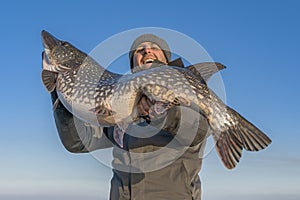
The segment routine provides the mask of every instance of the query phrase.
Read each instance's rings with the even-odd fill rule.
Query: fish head
[[[48,32],[44,30],[41,33],[42,40],[44,48],[43,58],[43,62],[47,64],[43,66],[45,66],[47,71],[58,72],[56,73],[68,71],[81,66],[84,62],[87,56],[88,55],[78,49],[68,42],[64,41],[58,39]]]

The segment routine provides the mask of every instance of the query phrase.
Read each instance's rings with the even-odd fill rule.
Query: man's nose
[[[144,54],[151,53],[152,49],[149,47],[145,47],[144,52],[146,53]]]

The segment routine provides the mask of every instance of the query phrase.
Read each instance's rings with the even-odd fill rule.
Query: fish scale
[[[128,124],[138,121],[141,117],[137,111],[137,104],[143,94],[151,100],[156,102],[154,106],[156,112],[164,112],[175,106],[185,106],[190,108],[197,112],[206,118],[209,125],[212,130],[212,134],[216,144],[216,149],[224,165],[229,169],[234,168],[241,158],[243,148],[249,151],[257,151],[266,148],[271,142],[269,137],[247,120],[231,108],[225,105],[222,101],[213,91],[209,89],[206,82],[213,74],[225,68],[222,64],[213,62],[200,63],[186,67],[179,67],[164,65],[157,65],[153,64],[152,68],[132,74],[122,75],[110,72],[102,67],[95,61],[85,53],[81,51],[68,42],[59,40],[46,31],[42,31],[42,38],[44,47],[43,60],[42,80],[46,88],[50,92],[56,89],[59,99],[70,112],[77,117],[88,123],[99,126],[112,126],[119,127],[119,129],[125,131]]]

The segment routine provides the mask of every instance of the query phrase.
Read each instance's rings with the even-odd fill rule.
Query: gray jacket
[[[202,154],[204,150],[208,127],[207,121],[199,114],[187,108],[179,107],[172,108],[165,117],[150,124],[142,123],[132,126],[127,129],[123,139],[124,143],[123,149],[119,148],[113,137],[114,127],[107,127],[103,128],[89,125],[73,116],[60,102],[54,112],[55,123],[62,143],[67,150],[73,153],[81,153],[90,152],[98,149],[113,148],[113,176],[111,182],[110,200],[143,200],[164,199],[181,200],[185,199],[192,200],[201,200],[201,185],[198,173],[200,172],[202,163]],[[55,91],[51,93],[53,103],[57,99],[57,95]]]
[[[180,109],[175,109],[171,110],[163,123],[154,124],[158,126],[163,125],[162,130],[150,137],[136,137],[131,134],[125,134],[124,139],[124,150],[120,150],[117,146],[113,138],[113,127],[103,128],[88,125],[75,117],[60,103],[54,111],[55,122],[62,143],[67,150],[74,153],[82,153],[112,147],[114,159],[112,164],[114,167],[111,183],[110,200],[116,200],[135,199],[139,200],[168,199],[176,199],[180,200],[185,199],[201,199],[201,190],[200,179],[198,175],[202,165],[201,153],[205,145],[205,138],[208,126],[206,120],[200,120],[200,124],[197,129],[196,137],[192,136],[192,140],[189,134],[198,122],[192,117],[182,123],[178,123],[180,116]],[[178,137],[177,134],[179,128],[186,131]],[[52,92],[52,99],[56,100],[56,92]],[[158,152],[162,149],[168,149],[163,153],[154,154]],[[151,171],[151,166],[147,168],[150,162],[153,166]],[[93,137],[96,133],[101,137]],[[147,156],[150,152],[154,155]],[[167,159],[172,156],[171,160]],[[175,156],[177,152],[179,156]],[[156,165],[159,165],[156,170]]]

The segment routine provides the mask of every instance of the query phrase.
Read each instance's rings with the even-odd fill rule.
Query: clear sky
[[[98,162],[89,154],[71,154],[64,149],[56,132],[49,95],[42,84],[40,76],[41,70],[41,53],[43,49],[39,31],[46,29],[58,37],[69,41],[88,53],[101,42],[114,35],[134,28],[151,27],[159,27],[178,31],[192,38],[204,47],[213,59],[226,65],[227,69],[221,73],[226,91],[227,103],[269,135],[273,142],[266,150],[254,153],[245,152],[238,167],[231,171],[225,169],[214,151],[205,157],[201,174],[204,200],[215,200],[219,199],[244,200],[252,199],[263,200],[293,200],[300,199],[299,181],[300,155],[299,146],[300,132],[298,127],[300,120],[299,114],[300,90],[299,77],[300,67],[298,63],[300,48],[299,0],[288,0],[242,1],[237,0],[161,1],[57,1],[3,1],[0,8],[1,70],[2,68],[0,89],[2,93],[1,97],[0,132],[1,136],[0,145],[1,158],[0,173],[0,199],[52,199],[71,200],[82,199],[91,200],[108,198],[111,169]],[[129,63],[124,63],[123,67],[127,67]]]

